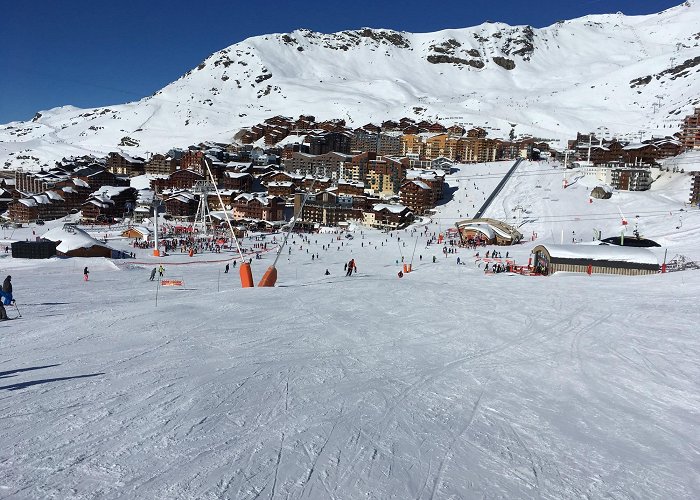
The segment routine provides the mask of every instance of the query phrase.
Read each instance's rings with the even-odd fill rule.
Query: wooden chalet
[[[66,207],[65,201],[59,192],[49,190],[40,194],[29,194],[8,204],[9,215],[11,220],[18,222],[29,222],[39,220],[53,220],[61,218],[68,214]]]
[[[171,157],[160,154],[155,154],[145,163],[145,173],[153,175],[169,175],[176,171],[179,166],[179,162],[175,159]]]
[[[339,195],[331,191],[326,191],[320,193],[309,195],[300,218],[304,222],[329,226],[337,226],[342,222],[346,222],[350,220],[364,220],[363,212],[366,200],[364,198]],[[299,214],[301,209],[301,204],[305,195],[302,193],[297,193],[294,200],[295,210],[294,214]]]
[[[380,229],[389,230],[401,229],[409,225],[414,219],[413,214],[409,207],[398,204],[375,204],[372,209],[364,212],[364,222],[371,227],[375,227]]]
[[[406,206],[410,208],[413,213],[421,215],[434,206],[431,201],[432,199],[432,190],[426,183],[420,180],[406,180],[401,186],[399,194],[402,203]]]
[[[243,219],[254,219],[268,221],[278,221],[284,219],[284,211],[285,203],[282,198],[275,196],[265,196],[260,194],[242,193],[234,198],[233,204],[233,218],[238,220]]]
[[[194,170],[189,169],[183,170],[182,169],[174,172],[166,178],[151,179],[151,187],[157,194],[167,189],[190,189],[195,185],[197,181],[201,181],[205,180],[205,176]]]
[[[167,213],[174,217],[190,220],[195,217],[199,203],[198,197],[186,190],[174,192],[165,198],[164,201]]]
[[[270,196],[277,196],[283,198],[288,198],[294,194],[297,190],[296,186],[293,182],[289,181],[273,181],[266,184],[269,197]]]
[[[133,157],[124,153],[112,152],[108,154],[106,166],[110,172],[116,175],[123,175],[131,177],[145,174],[145,162],[143,158]]]
[[[85,182],[88,186],[94,190],[98,190],[104,186],[117,186],[128,185],[128,182],[125,181],[118,177],[113,173],[99,165],[93,164],[88,166],[79,168],[73,172],[72,177],[77,178]]]
[[[123,217],[126,211],[127,203],[135,207],[136,193],[136,189],[129,187],[121,187],[105,186],[92,194],[82,205],[82,218],[86,220],[98,221],[105,220],[110,220]]]
[[[253,182],[253,176],[249,173],[243,172],[225,171],[223,177],[223,188],[237,190],[244,192],[249,192],[252,190]]]

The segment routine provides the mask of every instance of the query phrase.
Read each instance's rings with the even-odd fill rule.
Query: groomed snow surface
[[[470,250],[444,256],[440,245],[425,246],[424,226],[390,235],[357,227],[351,239],[328,233],[310,235],[310,244],[296,236],[278,262],[278,288],[241,289],[236,268],[224,275],[224,261],[235,254],[174,254],[163,259],[166,278],[185,280],[183,287],[159,287],[147,278],[156,260],[140,249],[134,262],[94,259],[16,260],[0,257],[1,268],[11,276],[22,319],[0,323],[0,492],[2,498],[512,498],[700,498],[700,376],[696,302],[700,291],[700,273],[691,271],[641,277],[626,277],[559,273],[547,278],[484,274]],[[618,193],[590,204],[582,181],[563,191],[563,171],[546,164],[523,163],[487,213],[490,218],[522,206],[526,240],[536,231],[539,239],[502,250],[526,265],[530,250],[539,243],[559,243],[559,231],[591,234],[593,227],[615,235],[621,222],[594,214],[617,214],[619,206],[631,220],[635,211],[674,213],[666,220],[656,213],[639,218],[642,233],[696,259],[700,225],[697,210],[684,216],[681,229],[674,229],[690,182],[679,176],[646,193]],[[448,179],[455,199],[441,207],[426,231],[435,233],[472,214],[509,164],[464,166]],[[275,257],[271,251],[252,263],[256,282]],[[345,278],[342,264],[354,257],[359,273]],[[397,278],[402,256],[413,263],[414,272]],[[31,237],[26,228],[5,239]],[[90,282],[81,280],[84,265],[90,268]],[[552,214],[577,215],[563,223]]]

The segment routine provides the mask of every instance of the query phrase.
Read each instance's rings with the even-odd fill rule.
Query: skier
[[[234,260],[233,263],[233,267],[235,268],[237,264],[237,261]]]
[[[355,267],[354,259],[351,259],[347,264],[347,271],[346,276],[351,276]]]
[[[225,266],[225,274],[229,272],[229,267],[230,269],[228,262]]]
[[[87,265],[84,269],[83,273],[84,277],[84,281],[88,281],[89,277],[89,271]]]
[[[150,274],[150,281],[153,281],[155,277],[157,270],[154,266]]]
[[[165,270],[162,264],[158,267],[159,277],[163,277],[164,272]]]
[[[11,280],[11,276],[8,275],[4,281],[2,285],[2,301],[4,305],[8,305],[13,302],[12,287]]]
[[[330,271],[327,269],[326,268],[325,274],[326,276],[330,275]]]

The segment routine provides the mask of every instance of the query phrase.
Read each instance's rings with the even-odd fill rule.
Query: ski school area
[[[4,229],[2,244],[7,246],[53,232],[63,237],[57,251],[77,256],[28,259],[0,253],[0,269],[12,277],[13,293],[23,317],[0,323],[0,497],[15,498],[576,498],[580,497],[699,498],[700,401],[696,302],[700,292],[700,273],[693,267],[700,242],[700,213],[686,206],[687,187],[682,176],[660,177],[647,192],[615,192],[610,199],[589,201],[590,190],[582,178],[562,189],[565,172],[559,165],[523,161],[477,221],[476,212],[513,164],[462,165],[447,178],[451,194],[435,212],[403,230],[386,232],[357,225],[290,235],[280,253],[285,233],[247,233],[234,242],[227,235],[191,239],[185,234],[169,237],[167,256],[122,234],[127,228],[93,230],[56,221],[39,228]],[[660,247],[599,246],[596,236],[635,239],[634,231]],[[517,243],[507,246],[487,238],[512,234],[480,226],[484,219],[500,221],[521,234]],[[276,272],[275,286],[258,286],[273,266]],[[244,264],[252,285],[244,288],[240,269]]]

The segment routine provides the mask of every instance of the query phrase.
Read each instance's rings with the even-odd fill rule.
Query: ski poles
[[[17,311],[18,315],[18,317],[22,317],[21,313],[17,305],[15,300],[13,298],[12,303],[12,305],[14,305]]]

